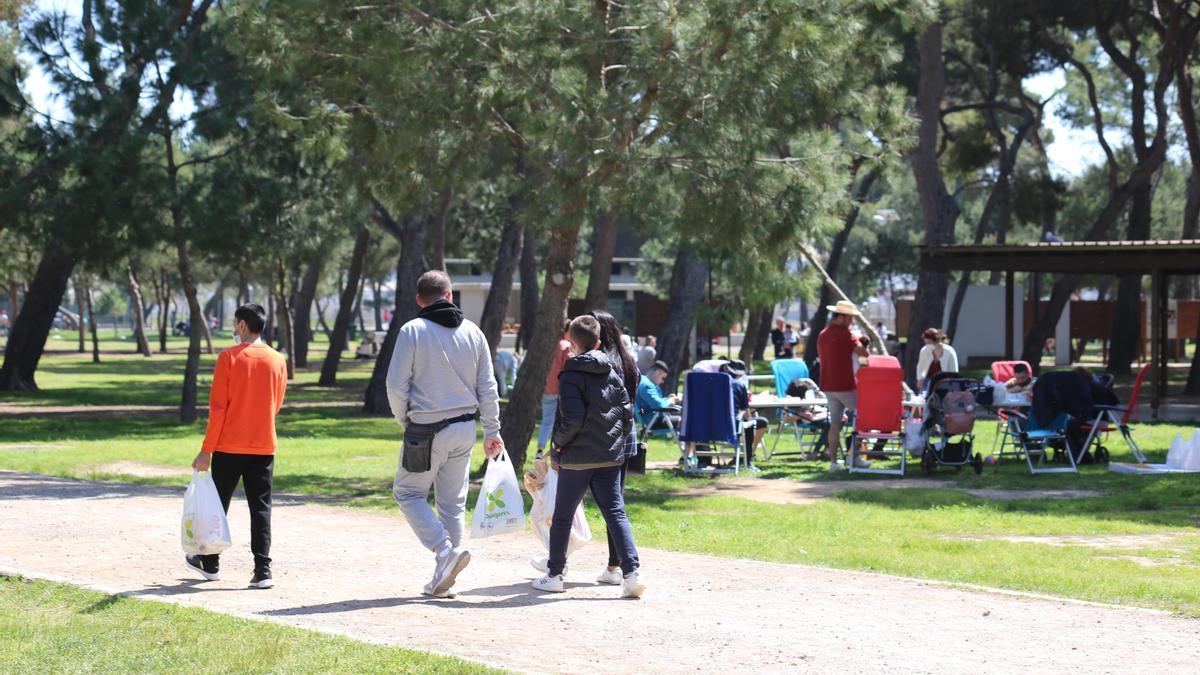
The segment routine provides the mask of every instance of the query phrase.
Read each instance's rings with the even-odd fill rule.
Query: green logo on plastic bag
[[[498,508],[502,509],[506,507],[506,503],[499,497],[503,497],[503,485],[494,491],[486,494],[487,504],[486,511],[491,512]]]
[[[194,539],[193,528],[193,522],[190,518],[184,521],[184,531],[186,535],[189,539]]]

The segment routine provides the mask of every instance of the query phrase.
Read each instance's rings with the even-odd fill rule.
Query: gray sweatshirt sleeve
[[[410,387],[413,374],[414,352],[414,346],[411,334],[401,328],[397,337],[386,380],[386,386],[389,403],[398,424],[402,427],[408,427],[408,404],[410,397]]]
[[[496,438],[500,436],[499,408],[499,399],[497,385],[494,376],[490,349],[482,332],[477,330],[475,336],[477,359],[477,372],[476,393],[479,403],[480,417],[486,439]]]

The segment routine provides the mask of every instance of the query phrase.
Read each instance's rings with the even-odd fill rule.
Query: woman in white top
[[[924,345],[920,352],[917,367],[917,379],[918,389],[923,390],[929,378],[940,372],[958,372],[958,365],[957,354],[947,341],[945,334],[938,328],[927,328],[923,334]]]

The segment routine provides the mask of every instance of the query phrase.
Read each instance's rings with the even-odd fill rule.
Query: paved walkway
[[[1200,662],[1200,622],[1156,612],[952,587],[904,578],[650,550],[641,551],[650,589],[641,601],[616,600],[616,589],[591,583],[605,556],[603,544],[588,545],[572,559],[566,595],[540,595],[527,587],[534,573],[525,561],[540,549],[529,534],[468,542],[475,558],[459,579],[457,600],[430,600],[418,595],[432,568],[432,555],[420,548],[398,513],[368,512],[282,500],[275,512],[276,588],[267,592],[244,588],[250,574],[244,501],[236,500],[230,517],[236,546],[223,560],[223,582],[203,583],[182,567],[178,529],[180,490],[88,482],[0,472],[0,572],[64,580],[110,592],[124,592],[223,612],[459,656],[516,670],[582,672],[902,672],[1188,672]]]

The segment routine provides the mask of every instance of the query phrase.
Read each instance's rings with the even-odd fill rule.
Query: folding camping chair
[[[1091,423],[1082,425],[1081,429],[1088,434],[1083,446],[1085,450],[1096,446],[1094,454],[1097,461],[1107,462],[1109,453],[1102,443],[1112,431],[1119,431],[1130,449],[1139,463],[1146,463],[1145,456],[1133,438],[1129,422],[1137,422],[1140,391],[1151,368],[1151,364],[1145,364],[1139,371],[1134,383],[1133,390],[1121,416],[1116,415],[1123,409],[1118,405],[1095,405],[1096,417]]]
[[[785,422],[789,414],[789,409],[778,409],[776,413],[778,420],[776,431],[769,450],[765,453],[765,458],[769,459],[775,455],[802,454],[812,451],[821,444],[821,438],[826,432],[826,428],[803,421],[793,422]],[[785,398],[789,384],[797,379],[804,380],[819,394],[818,386],[809,377],[809,370],[804,359],[776,359],[771,362],[772,373],[774,377],[776,394],[780,398]],[[795,453],[776,453],[776,449],[785,427],[791,425],[800,449]]]
[[[992,445],[992,454],[998,460],[1006,455],[1019,456],[1023,454],[1017,447],[1020,424],[1011,422],[1011,412],[1021,412],[1014,408],[1000,406],[996,410],[998,421]],[[998,361],[992,363],[991,370],[993,381],[1003,383],[1014,377],[1016,364],[1024,365],[1028,372],[1034,372],[1027,361]],[[1011,451],[1005,451],[1009,447],[1015,448]],[[1000,444],[997,450],[997,440]]]
[[[898,360],[891,356],[874,355],[869,357],[867,366],[860,367],[856,375],[857,407],[847,452],[847,461],[850,472],[904,476],[907,454],[904,447],[902,426],[905,415],[904,404],[903,371]],[[874,446],[870,452],[873,456],[900,457],[899,469],[857,468],[860,451],[859,445],[864,441],[872,441]]]
[[[1067,432],[1068,415],[1063,412],[1048,424],[1036,420],[1032,410],[1027,414],[1012,410],[1009,414],[1009,424],[1016,434],[1015,443],[1019,450],[1019,454],[1023,456],[1032,475],[1047,473],[1078,473],[1075,453],[1071,450]],[[1052,449],[1052,444],[1063,444],[1069,467],[1046,467],[1045,462]]]
[[[675,442],[679,443],[679,434],[672,421],[672,417],[681,412],[681,408],[677,406],[672,406],[668,408],[658,408],[645,410],[642,412],[651,412],[652,416],[647,424],[643,426],[639,435],[639,440],[644,443],[648,441],[651,436],[657,434],[672,438]],[[655,428],[659,421],[665,422],[667,429]]]
[[[738,474],[746,465],[742,442],[742,425],[734,408],[732,378],[726,373],[711,373],[691,372],[686,377],[682,416],[682,431],[679,438],[685,445],[685,452],[718,460],[732,458],[733,468],[706,467],[702,468],[685,468],[686,472],[721,473]],[[703,444],[704,450],[697,449]]]

